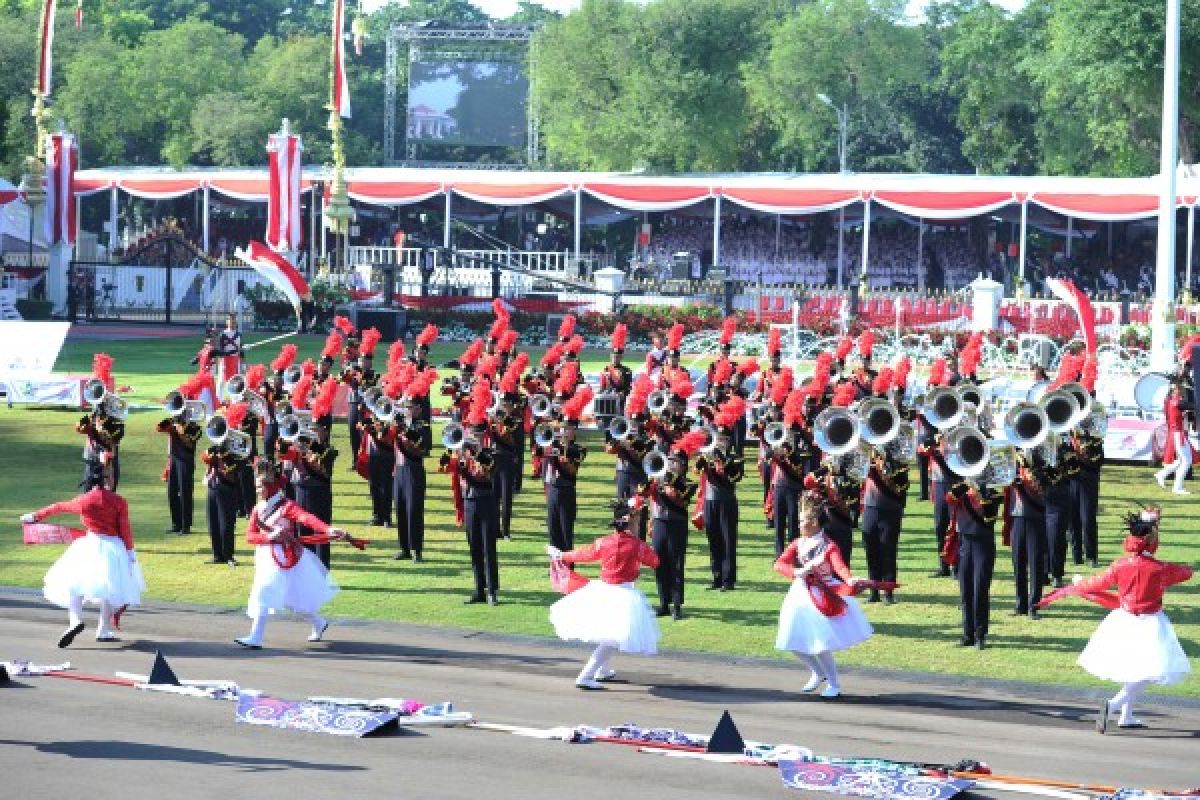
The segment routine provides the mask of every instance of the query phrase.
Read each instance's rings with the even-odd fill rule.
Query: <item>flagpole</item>
[[[38,64],[32,92],[35,98],[31,112],[35,122],[35,139],[32,155],[25,159],[26,172],[21,183],[30,217],[28,251],[29,267],[33,266],[33,242],[37,210],[44,203],[46,195],[45,185],[46,167],[44,159],[47,134],[45,126],[46,104],[50,91],[50,76],[56,0],[42,0],[39,29]]]
[[[355,217],[355,212],[349,200],[345,176],[346,161],[342,136],[343,125],[341,121],[342,105],[341,93],[345,67],[342,58],[342,40],[344,20],[344,0],[335,0],[333,7],[331,60],[330,65],[330,113],[328,127],[331,133],[331,143],[334,170],[329,201],[325,213],[329,229],[337,236],[348,237],[351,223]],[[345,259],[347,239],[343,239],[343,248],[338,248],[335,241],[334,252],[342,251]],[[343,262],[342,269],[348,266]]]
[[[1166,0],[1166,15],[1159,182],[1159,206],[1156,254],[1157,258],[1151,331],[1151,369],[1168,372],[1174,367],[1175,347],[1175,277],[1176,189],[1177,156],[1180,19],[1180,0]]]

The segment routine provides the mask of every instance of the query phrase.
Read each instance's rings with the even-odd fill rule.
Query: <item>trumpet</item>
[[[841,455],[855,448],[859,443],[861,436],[859,421],[853,413],[843,407],[830,407],[823,410],[814,421],[814,443],[825,453],[832,456]]]
[[[1075,426],[1077,419],[1082,419],[1077,401],[1073,393],[1059,389],[1047,393],[1041,398],[1040,405],[1048,420],[1049,427],[1052,432],[1060,434],[1068,432]]]
[[[922,415],[937,429],[944,430],[957,426],[961,421],[964,411],[964,404],[958,392],[949,387],[937,387],[928,393],[920,409]]]
[[[634,435],[635,430],[635,426],[632,420],[624,416],[617,416],[612,419],[608,425],[607,432],[612,439],[618,441],[624,441]]]
[[[666,454],[660,449],[654,448],[644,456],[642,463],[643,470],[649,479],[654,480],[660,480],[666,476],[669,470],[669,460]]]
[[[292,365],[285,370],[282,377],[282,386],[284,390],[289,392],[293,389],[303,376],[303,370],[301,366],[297,365]]]
[[[663,413],[668,407],[670,396],[666,390],[656,390],[650,394],[647,400],[647,409],[650,413],[658,415]]]
[[[217,447],[223,447],[231,454],[239,458],[246,458],[250,456],[252,442],[251,437],[240,431],[232,429],[224,416],[216,415],[209,419],[205,427],[205,434]]]
[[[184,423],[203,423],[207,416],[207,408],[203,402],[186,399],[181,392],[175,390],[169,393],[164,404],[164,410],[170,417],[180,417]]]
[[[1004,423],[1005,437],[1014,446],[1024,449],[1038,448],[1050,433],[1050,424],[1046,412],[1037,403],[1021,402],[1012,407],[1006,414]]]
[[[880,398],[870,398],[863,401],[857,409],[861,439],[874,446],[880,446],[887,443],[897,436],[899,432],[900,420],[899,412],[891,402]]]

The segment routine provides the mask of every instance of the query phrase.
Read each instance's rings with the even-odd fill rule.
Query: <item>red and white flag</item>
[[[40,33],[39,40],[40,46],[37,79],[37,93],[44,98],[50,95],[52,63],[52,49],[53,45],[55,16],[57,8],[57,0],[45,0],[40,21]]]
[[[83,26],[84,15],[83,0],[78,0],[75,12],[75,27],[82,30]]]
[[[1096,355],[1098,344],[1097,340],[1095,314],[1091,301],[1070,279],[1062,279],[1052,278],[1046,280],[1046,284],[1053,294],[1065,302],[1075,313],[1078,320],[1085,343],[1086,353]]]
[[[74,191],[75,177],[79,160],[79,150],[75,136],[68,133],[56,133],[47,136],[46,163],[46,189],[47,211],[45,221],[45,238],[49,246],[60,244],[71,245],[75,243],[77,223]]]
[[[331,89],[331,107],[340,116],[344,118],[351,118],[351,111],[349,90],[345,67],[344,33],[345,29],[345,0],[335,0],[333,11],[333,37],[331,61],[332,62],[333,82]]]
[[[252,240],[246,249],[237,248],[235,255],[267,280],[286,296],[295,309],[299,321],[301,314],[301,304],[303,300],[311,299],[311,291],[306,281],[288,261],[265,244]]]
[[[302,238],[302,225],[300,200],[302,143],[299,137],[294,135],[274,134],[269,137],[267,146],[269,166],[269,194],[266,241],[276,251],[298,251]]]

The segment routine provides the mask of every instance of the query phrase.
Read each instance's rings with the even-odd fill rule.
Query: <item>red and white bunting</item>
[[[335,0],[333,11],[333,36],[331,62],[332,68],[331,106],[338,115],[344,118],[351,118],[351,111],[349,90],[345,67],[344,33],[345,29],[345,0]]]
[[[266,241],[274,249],[282,252],[298,250],[302,239],[302,229],[300,196],[303,147],[299,136],[274,134],[268,140],[269,186]]]
[[[46,242],[51,246],[62,244],[69,246],[75,243],[77,226],[75,195],[75,175],[78,168],[79,150],[75,136],[68,133],[57,133],[47,136],[46,170],[46,195],[47,203],[45,227]]]
[[[37,79],[37,93],[44,98],[50,95],[52,63],[52,51],[54,35],[54,26],[57,7],[57,0],[44,0],[40,25],[40,46]]]

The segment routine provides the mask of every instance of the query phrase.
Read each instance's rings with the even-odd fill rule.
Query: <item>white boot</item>
[[[323,635],[329,626],[329,621],[321,616],[315,614],[311,617],[312,631],[307,640],[309,642],[317,642],[321,641]]]
[[[113,613],[113,609],[108,601],[101,601],[99,616],[97,627],[96,640],[102,642],[114,642],[119,640],[111,626],[111,622]]]
[[[246,637],[234,639],[237,644],[250,649],[261,649],[268,614],[265,610],[256,617],[252,618],[252,626],[251,631]]]

